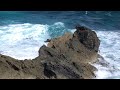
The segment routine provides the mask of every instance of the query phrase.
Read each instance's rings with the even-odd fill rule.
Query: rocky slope
[[[75,31],[74,34],[68,33],[67,33],[60,37],[49,40],[46,40],[49,42],[47,46],[43,45],[42,48],[41,46],[38,52],[39,54],[39,56],[32,60],[17,60],[8,56],[2,55],[0,55],[0,78],[3,79],[87,79],[94,78],[95,76],[94,71],[98,70],[93,66],[89,64],[97,61],[98,53],[100,42],[95,32],[85,27],[81,26],[77,26]]]

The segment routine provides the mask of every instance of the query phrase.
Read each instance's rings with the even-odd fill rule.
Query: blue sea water
[[[72,34],[75,30],[75,25],[78,24],[86,26],[95,31],[100,39],[101,43],[100,48],[100,55],[102,55],[103,56],[105,61],[109,63],[109,66],[107,67],[102,66],[98,64],[94,65],[99,69],[96,73],[97,77],[95,78],[120,78],[120,28],[120,11],[0,11],[0,53],[6,55],[22,60],[27,59],[32,59],[38,56],[38,51],[40,47],[44,44],[48,44],[44,42],[46,39],[51,38],[57,37],[62,35],[66,32],[72,32]]]

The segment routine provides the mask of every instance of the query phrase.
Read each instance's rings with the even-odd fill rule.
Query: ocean
[[[106,67],[99,64],[94,64],[94,66],[98,68],[98,71],[94,73],[96,73],[96,79],[120,79],[120,28],[120,11],[0,11],[0,54],[6,55],[21,60],[28,59],[32,59],[38,56],[38,51],[41,46],[45,44],[46,45],[47,43],[43,42],[47,39],[49,39],[57,37],[62,35],[66,32],[72,32],[72,34],[75,30],[75,25],[79,24],[87,27],[95,31],[97,34],[101,42],[100,46],[100,50],[99,54],[105,59],[103,61],[107,62],[110,65]]]

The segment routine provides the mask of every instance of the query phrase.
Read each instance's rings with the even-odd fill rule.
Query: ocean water
[[[0,53],[4,55],[10,56],[17,59],[21,60],[28,59],[32,59],[38,56],[38,51],[41,46],[45,44],[45,45],[48,44],[44,42],[45,40],[63,35],[66,32],[72,32],[72,34],[75,30],[75,25],[78,24],[83,25],[88,27],[96,32],[101,42],[99,55],[100,54],[103,58],[102,59],[100,58],[101,61],[106,63],[109,65],[105,66],[95,63],[94,66],[98,68],[98,71],[94,73],[96,73],[97,79],[119,79],[120,77],[120,26],[120,11],[0,11]]]

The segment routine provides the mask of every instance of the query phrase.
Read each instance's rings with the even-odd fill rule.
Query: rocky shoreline
[[[11,57],[3,55],[0,55],[0,79],[89,79],[94,78],[96,77],[94,73],[94,71],[97,71],[97,69],[89,63],[93,63],[96,62],[98,57],[98,53],[100,42],[95,32],[88,28],[81,26],[77,26],[75,31],[74,34],[68,33],[67,33],[60,37],[55,38],[50,40],[49,39],[45,42],[49,42],[47,46],[43,45],[42,48],[41,46],[38,52],[39,54],[39,56],[34,59],[30,60],[17,60]]]

